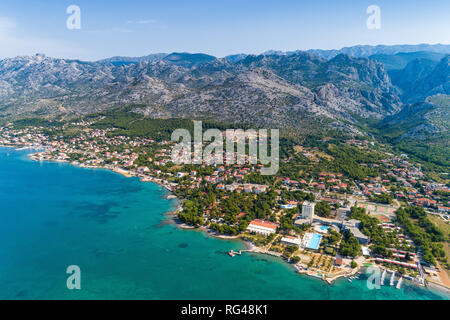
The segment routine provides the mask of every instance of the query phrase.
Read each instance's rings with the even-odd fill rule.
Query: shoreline
[[[450,295],[450,288],[447,287],[440,284],[429,281],[428,280],[426,288],[427,287],[429,287],[435,290],[446,293],[446,294]]]
[[[245,252],[268,255],[280,258],[282,255],[278,253],[268,251],[256,246],[250,241],[241,239],[241,235],[231,236],[217,234],[216,232],[204,226],[199,227],[189,226],[178,219],[177,214],[183,209],[182,204],[182,200],[173,194],[169,186],[164,183],[162,179],[159,179],[153,176],[146,176],[131,172],[121,168],[108,165],[100,166],[90,166],[72,162],[67,160],[49,159],[42,159],[35,157],[35,153],[31,154],[26,154],[28,158],[36,162],[49,161],[47,162],[66,163],[80,168],[95,169],[102,169],[114,172],[128,178],[139,178],[141,182],[151,182],[157,184],[170,193],[166,198],[168,200],[176,200],[177,204],[173,209],[163,214],[172,216],[172,220],[177,227],[184,230],[198,230],[205,233],[214,238],[225,240],[239,240],[248,248],[240,252]],[[348,278],[362,272],[363,266],[359,266],[351,271],[344,274],[329,278],[324,275],[319,277],[318,272],[312,272],[297,264],[293,264],[287,263],[300,275],[305,275],[309,277],[324,281],[332,286],[336,280],[343,278]],[[445,294],[450,294],[450,289],[437,283],[429,282],[425,286],[419,285],[413,281],[405,280],[412,284],[424,288],[429,287]],[[46,146],[11,146],[0,145],[0,147],[13,148],[17,151],[21,151],[31,149],[46,149]]]

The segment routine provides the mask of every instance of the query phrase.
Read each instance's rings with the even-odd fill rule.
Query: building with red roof
[[[255,219],[248,225],[247,230],[248,232],[253,233],[259,234],[267,236],[273,233],[275,233],[278,227],[278,224],[257,219]]]

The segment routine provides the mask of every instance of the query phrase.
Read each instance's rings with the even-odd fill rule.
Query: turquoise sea
[[[369,290],[362,279],[350,283],[343,279],[331,286],[319,280],[296,274],[291,266],[276,258],[246,254],[240,257],[231,258],[225,252],[244,248],[244,244],[238,241],[228,241],[212,238],[200,231],[182,230],[171,222],[170,216],[163,214],[171,210],[176,203],[165,199],[166,193],[157,184],[143,183],[134,178],[126,178],[107,170],[78,168],[70,165],[50,162],[39,163],[29,160],[25,155],[31,151],[19,151],[9,148],[0,148],[0,299],[449,299],[441,293],[424,289],[405,283],[400,291],[388,286],[378,290]],[[78,265],[81,269],[81,290],[68,290],[66,286],[66,268],[70,265]]]

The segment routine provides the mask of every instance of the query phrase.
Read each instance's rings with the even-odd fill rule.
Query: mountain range
[[[414,111],[414,105],[422,103],[433,104],[426,98],[436,95],[449,95],[449,61],[450,45],[419,45],[415,46],[359,46],[337,50],[315,50],[288,52],[269,52],[259,55],[241,54],[220,58],[205,54],[174,53],[170,54],[154,54],[143,57],[115,57],[93,62],[51,58],[41,54],[0,60],[0,116],[59,115],[67,116],[93,113],[116,107],[134,105],[133,111],[152,118],[194,118],[217,119],[230,122],[307,130],[318,128],[331,128],[359,133],[361,121],[367,118],[394,121],[397,115],[402,122],[402,110]]]

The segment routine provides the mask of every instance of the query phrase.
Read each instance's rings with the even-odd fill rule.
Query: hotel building
[[[312,223],[314,218],[315,204],[307,201],[305,201],[302,206],[302,211],[301,218],[304,219],[309,220],[311,224]]]
[[[276,232],[278,225],[274,223],[268,222],[262,220],[256,219],[251,222],[248,226],[246,230],[251,233],[254,233],[267,236],[271,234]]]

